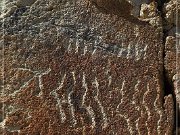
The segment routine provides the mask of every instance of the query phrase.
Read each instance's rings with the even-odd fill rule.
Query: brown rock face
[[[177,112],[176,116],[178,116],[176,119],[178,123],[176,126],[180,127],[180,123],[178,122],[180,118],[180,88],[179,90],[180,86],[180,52],[180,35],[179,37],[180,29],[180,13],[180,5],[179,1],[173,0],[171,0],[166,3],[165,2],[163,10],[165,17],[164,19],[166,20],[165,28],[166,34],[165,49],[165,53],[164,64],[167,78],[170,83],[170,86],[175,96],[176,102],[178,104],[176,107],[176,112]],[[179,134],[178,128],[176,134]]]
[[[163,49],[162,38],[156,29],[148,25],[139,25],[116,15],[105,14],[98,10],[96,6],[92,6],[90,11],[87,7],[89,1],[81,0],[74,2],[67,0],[59,1],[53,0],[37,1],[30,7],[21,7],[14,12],[10,17],[5,18],[4,23],[1,23],[4,36],[1,36],[4,45],[2,49],[4,55],[1,57],[2,69],[1,73],[4,79],[1,84],[1,103],[2,117],[0,123],[0,128],[1,134],[8,135],[111,135],[171,135],[173,131],[174,117],[174,109],[172,95],[164,96],[163,89],[162,75],[163,65]]]

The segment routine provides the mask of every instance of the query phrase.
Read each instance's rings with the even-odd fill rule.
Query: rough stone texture
[[[176,34],[175,36],[176,31],[176,27],[177,25],[180,26],[180,22],[178,18],[179,18],[180,18],[180,3],[178,1],[174,0],[170,0],[167,4],[166,2],[163,9],[164,15],[165,13],[165,18],[167,22],[168,25],[166,26],[166,30],[168,30],[168,36],[174,36],[175,38]],[[178,19],[178,22],[177,20]],[[178,30],[179,32],[179,29]]]
[[[177,57],[175,56],[177,55],[176,52],[176,38],[172,36],[168,36],[166,39],[165,48],[165,56],[164,60],[165,72],[169,83],[170,81],[171,85],[174,85],[171,87],[174,87],[174,93],[176,96],[176,100],[179,104],[180,100],[178,95],[179,95],[178,87],[176,86],[177,84],[178,78],[177,74],[178,75],[176,71],[179,68],[177,67],[178,63],[176,61]]]
[[[162,31],[162,18],[160,12],[158,10],[158,3],[154,1],[148,4],[145,3],[141,5],[140,12],[140,18],[149,22],[152,26],[157,27]]]
[[[165,19],[166,24],[164,28],[167,38],[166,36],[165,51],[165,57],[164,59],[166,75],[171,86],[172,86],[173,92],[175,95],[174,99],[175,97],[176,102],[178,105],[176,109],[179,114],[175,115],[178,116],[177,120],[178,122],[180,118],[180,77],[180,36],[180,19],[179,21],[180,15],[180,2],[175,0],[171,0],[167,3],[165,3],[163,10],[165,16],[164,20]],[[180,129],[178,129],[177,134],[179,133]],[[178,126],[180,126],[180,125],[179,121],[177,127]]]
[[[171,0],[167,3],[165,3],[163,10],[163,11],[165,15],[166,25],[165,30],[167,31],[166,34],[165,52],[165,59],[164,57],[165,67],[166,73],[169,80],[169,82],[171,82],[173,86],[174,92],[176,96],[176,102],[179,103],[180,103],[180,94],[179,96],[180,90],[180,68],[180,52],[180,35],[179,37],[180,29],[180,20],[179,22],[180,14],[180,3],[177,3],[179,2],[175,0]],[[180,107],[179,108],[180,110]]]
[[[72,1],[68,0],[37,0],[31,5],[17,7],[4,16],[5,18],[4,25],[1,20],[1,39],[4,39],[4,59],[0,60],[4,62],[4,70],[0,72],[4,75],[4,88],[1,92],[1,111],[4,103],[4,113],[0,124],[1,130],[0,132],[9,135],[103,135],[170,135],[173,133],[174,115],[174,109],[172,95],[164,96],[163,85],[163,48],[162,35],[159,30],[148,24],[143,22],[137,18],[137,21],[131,21],[132,15],[122,16],[123,10],[107,10],[103,8],[96,3],[89,4],[89,1],[81,0]]]
[[[172,80],[174,75],[177,73],[175,72],[176,66],[176,41],[175,37],[171,36],[169,36],[166,38],[165,49],[165,54],[166,52],[165,57],[165,69],[167,69],[168,77],[168,79]]]

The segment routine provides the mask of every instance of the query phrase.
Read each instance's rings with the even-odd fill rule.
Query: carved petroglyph
[[[95,128],[96,124],[96,120],[95,119],[96,115],[94,110],[95,108],[90,105],[86,105],[86,101],[88,90],[88,86],[86,80],[86,75],[84,72],[82,76],[82,88],[86,89],[85,90],[83,96],[82,94],[82,99],[81,106],[86,109],[86,110],[88,114],[91,119],[92,124],[92,128]],[[92,83],[92,87],[93,85],[95,89],[94,89],[96,94],[94,95],[92,99],[96,101],[94,102],[97,102],[99,108],[101,113],[103,122],[102,127],[103,129],[107,127],[108,125],[108,119],[105,112],[101,102],[100,101],[98,95],[99,97],[99,85],[96,77],[95,79]],[[63,109],[62,108],[62,100],[59,98],[58,93],[58,92],[63,86],[64,81],[66,77],[66,73],[62,78],[61,82],[59,82],[59,86],[54,90],[51,91],[50,95],[53,95],[54,98],[57,102],[57,106],[59,110],[61,118],[61,121],[62,123],[65,122],[66,118],[66,115]],[[72,89],[68,94],[67,98],[67,102],[69,106],[70,114],[72,117],[73,126],[75,126],[77,123],[77,121],[75,117],[75,113],[74,104],[72,103],[74,99],[72,99],[72,95],[74,91]],[[70,73],[72,74],[72,76],[74,87],[76,84],[76,78],[75,71]]]
[[[86,81],[86,76],[84,72],[83,75],[82,84],[85,89],[85,91],[83,95],[82,102],[82,107],[84,107],[87,111],[90,116],[92,123],[92,128],[95,128],[96,124],[95,119],[95,114],[91,106],[89,105],[88,107],[85,103],[86,98],[88,90],[88,89]]]
[[[59,98],[57,91],[62,89],[64,83],[65,77],[66,79],[66,74],[64,74],[64,76],[62,78],[61,83],[60,81],[59,85],[55,90],[51,91],[50,95],[53,95],[55,99],[57,102],[57,106],[60,113],[61,118],[61,122],[64,123],[66,119],[66,116],[64,110],[62,108],[62,99]]]
[[[108,79],[108,86],[109,88],[112,82],[112,76],[109,76]]]
[[[135,106],[138,111],[140,110],[139,102],[137,100],[140,98],[142,98],[137,96],[142,94],[139,93],[143,93],[138,89],[141,82],[142,81],[138,80],[134,87],[135,93],[133,95],[133,99]]]
[[[51,70],[52,69],[48,69],[48,70],[42,73],[35,74],[35,78],[37,75],[39,82],[39,87],[41,91],[40,92],[38,96],[41,96],[42,94],[43,84],[42,80],[42,76],[49,74],[49,73]]]
[[[57,35],[64,35],[68,36],[67,40],[69,40],[69,43],[67,49],[69,53],[72,49],[73,49],[75,53],[81,53],[85,55],[87,52],[91,52],[93,56],[97,50],[105,51],[106,52],[110,54],[117,55],[117,57],[122,57],[122,58],[138,60],[142,59],[146,59],[146,53],[148,48],[147,44],[149,43],[144,43],[140,40],[143,40],[138,36],[136,36],[134,40],[130,42],[127,42],[125,36],[119,32],[117,33],[116,38],[117,42],[114,43],[108,42],[105,41],[106,37],[100,36],[103,34],[102,33],[98,35],[96,34],[98,30],[90,27],[92,27],[92,26],[87,24],[84,26],[81,24],[74,24],[74,22],[67,22],[64,20],[61,24],[57,26]],[[93,45],[93,48],[89,47],[89,46]],[[68,24],[70,23],[71,25]]]
[[[10,96],[15,97],[17,93],[18,94],[22,90],[27,87],[28,87],[32,80],[36,79],[37,77],[38,79],[39,87],[41,91],[40,90],[39,96],[43,95],[42,94],[43,85],[42,80],[42,76],[46,75],[50,73],[51,69],[47,69],[46,71],[34,71],[28,68],[15,68],[15,69],[23,71],[28,71],[33,73],[35,75],[27,81],[25,82],[24,83],[19,89],[14,91],[14,92],[9,95]]]
[[[71,99],[73,92],[73,88],[71,88],[71,90],[68,94],[68,102],[70,109],[70,110],[72,117],[73,126],[75,126],[77,123],[77,121],[75,117],[75,111],[74,107],[72,103],[72,99]],[[72,72],[73,82],[74,80],[73,84],[76,85],[76,81],[75,72]]]
[[[136,123],[136,125],[135,125],[138,132],[138,135],[142,135],[139,129],[140,128],[139,125],[139,118],[135,121]]]
[[[82,134],[95,135],[154,135],[169,134],[165,131],[171,116],[166,115],[172,110],[168,102],[165,107],[165,100],[161,86],[161,82],[156,82],[162,74],[161,70],[163,65],[162,54],[163,46],[157,30],[148,25],[139,25],[117,16],[103,13],[99,11],[94,5],[89,12],[86,6],[88,0],[69,1],[71,0],[51,0],[43,1],[39,0],[31,7],[27,7],[26,11],[19,15],[14,14],[10,17],[5,18],[5,41],[5,61],[6,81],[5,102],[6,108],[17,105],[19,110],[11,111],[6,111],[6,122],[1,118],[0,128],[5,126],[5,132],[17,134],[62,134],[70,135],[74,134],[78,135]],[[21,124],[20,131],[18,126],[12,126],[17,124]],[[23,67],[15,69],[13,67]],[[100,0],[103,2],[107,0]],[[16,85],[11,87],[14,83]],[[165,108],[170,107],[170,109]]]
[[[86,54],[88,50],[87,51],[87,46],[85,44],[84,48],[84,52],[83,55],[85,55]]]
[[[147,115],[148,113],[148,118],[146,119],[150,119],[150,114],[151,116],[150,110],[147,105],[147,101],[146,103],[145,98],[147,95],[148,97],[149,89],[144,93],[143,100],[143,104],[146,110]],[[150,134],[150,129],[149,129],[147,121],[146,122],[147,129],[148,131],[148,135]]]
[[[123,33],[119,32],[117,32],[114,38],[115,44],[110,41],[106,42],[106,37],[101,35],[103,35],[103,33],[98,28],[94,28],[93,25],[89,24],[87,20],[87,22],[77,22],[80,20],[74,21],[73,17],[74,19],[74,16],[79,16],[72,11],[77,10],[73,8],[75,7],[71,7],[67,15],[67,12],[65,16],[60,22],[56,23],[57,27],[56,29],[58,37],[62,35],[68,37],[65,39],[69,40],[68,48],[68,52],[74,48],[75,53],[80,53],[80,52],[84,54],[87,52],[91,52],[93,56],[94,54],[97,50],[100,50],[108,52],[108,53],[117,55],[118,57],[122,57],[122,58],[139,60],[145,58],[147,49],[147,44],[149,43],[142,43],[141,39],[139,36],[139,34],[135,36],[135,38],[133,41],[129,42],[126,41],[126,37]],[[89,47],[87,47],[93,44],[93,48]],[[89,17],[89,13],[85,13],[88,15]],[[66,19],[66,16],[70,18]],[[115,29],[113,28],[112,32]],[[91,18],[92,17],[88,18],[91,19]]]
[[[71,121],[71,127],[76,127],[79,123],[79,121],[76,114],[77,112],[74,102],[74,100],[79,100],[78,103],[81,103],[77,106],[86,110],[86,116],[83,114],[80,118],[82,123],[86,123],[87,124],[84,117],[88,117],[90,120],[89,124],[92,129],[96,130],[97,126],[103,130],[109,126],[110,117],[114,114],[111,112],[109,112],[108,108],[101,99],[102,99],[101,94],[101,84],[98,79],[100,79],[94,75],[89,78],[89,76],[86,72],[82,72],[82,74],[78,74],[77,70],[72,70],[71,72],[67,71],[58,73],[60,77],[57,83],[57,87],[50,92],[50,96],[52,96],[55,101],[56,109],[58,110],[60,118],[62,124],[67,122]],[[150,107],[146,98],[151,94],[151,90],[149,82],[143,83],[142,79],[138,79],[133,82],[131,89],[128,85],[128,82],[126,76],[119,82],[118,89],[114,84],[113,75],[111,75],[112,69],[111,64],[112,64],[110,60],[108,60],[108,64],[102,69],[103,75],[107,76],[104,79],[106,86],[110,89],[108,97],[113,98],[113,94],[114,90],[118,92],[120,100],[114,110],[117,114],[119,116],[125,120],[127,124],[127,128],[130,134],[142,134],[142,131],[139,129],[141,125],[140,123],[141,121],[139,117],[144,117],[147,113],[147,117],[144,122],[147,129],[148,134],[152,133],[151,127],[149,127],[149,124],[153,118],[152,117],[152,111]],[[33,73],[33,77],[28,80],[20,89],[21,90],[28,86],[33,79],[37,78],[38,85],[41,90],[46,89],[43,83],[43,76],[48,75],[51,71],[51,69],[47,69],[46,71],[34,71],[28,68],[16,68],[21,71],[21,70]],[[159,116],[159,120],[157,122],[158,132],[161,133],[161,128],[162,122],[164,118],[164,114],[163,109],[159,106],[159,102],[160,95],[156,94],[158,95],[153,99],[155,100],[153,103],[157,112]],[[76,99],[73,97],[75,92],[77,93],[77,90],[73,89],[77,86],[75,85],[83,85],[80,87],[78,86],[83,94],[80,94],[80,98]],[[136,116],[128,114],[126,108],[121,107],[127,105],[127,107],[132,109],[131,111],[135,110],[135,112],[140,114]],[[132,98],[128,99],[127,90],[128,88],[132,93]],[[142,91],[141,84],[146,89],[146,90]],[[83,133],[86,133],[86,127],[84,126]],[[21,92],[19,91],[11,95],[17,95],[15,94]],[[67,105],[67,108],[64,108],[64,105]],[[66,92],[61,95],[62,91]],[[91,96],[88,94],[93,93]],[[81,83],[78,82],[81,80]],[[112,113],[110,116],[109,113]],[[128,104],[127,104],[127,100],[128,100]]]
[[[80,42],[82,41],[76,40],[76,44],[75,53],[78,53],[80,45]]]
[[[97,49],[96,48],[92,51],[92,55],[94,55],[96,53]]]
[[[72,103],[71,96],[73,92],[72,90],[68,95],[68,102],[70,109],[70,110],[72,117],[73,126],[75,126],[77,123],[77,121],[75,117],[75,112],[73,111],[75,111],[74,107]]]
[[[138,127],[137,121],[138,123],[138,118],[128,114],[127,111],[133,111],[131,110],[126,110],[125,104],[127,104],[127,100],[129,100],[128,105],[128,106],[134,110],[136,111],[134,113],[139,113],[140,109],[139,103],[136,102],[136,97],[135,93],[138,92],[139,92],[138,87],[138,86],[140,82],[140,81],[139,79],[135,85],[134,83],[134,89],[130,91],[134,91],[133,96],[133,98],[132,99],[128,99],[131,98],[127,96],[127,92],[126,90],[128,86],[126,86],[127,81],[126,80],[122,80],[124,81],[122,82],[120,92],[122,97],[121,100],[116,109],[116,112],[123,118],[127,121],[128,131],[129,129],[130,134],[132,134],[133,135],[138,133],[139,132],[137,127]],[[136,115],[138,114],[134,114]],[[133,122],[132,120],[133,118]]]
[[[116,109],[117,112],[119,112],[119,107],[123,101],[123,96],[125,95],[124,92],[125,80],[122,82],[121,90],[120,88],[121,97],[122,95],[121,101],[118,105]]]
[[[104,110],[104,108],[101,103],[99,99],[99,84],[97,78],[95,78],[95,82],[94,80],[93,84],[95,87],[97,91],[96,90],[96,94],[94,98],[95,98],[95,100],[98,104],[100,108],[101,112],[103,116],[103,128],[106,128],[108,124],[107,120],[108,122],[106,114]]]
[[[126,122],[128,127],[128,130],[131,135],[134,135],[133,127],[131,126],[133,126],[130,121],[128,117],[119,113],[118,115],[122,117]]]

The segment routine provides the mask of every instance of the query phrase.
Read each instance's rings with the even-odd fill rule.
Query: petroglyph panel
[[[21,8],[9,17],[5,18],[4,28],[4,89],[1,95],[1,101],[4,105],[4,117],[0,120],[1,133],[9,135],[13,134],[46,135],[123,135],[171,135],[173,128],[173,104],[172,95],[164,96],[161,79],[163,65],[162,60],[163,55],[161,38],[156,29],[148,25],[136,24],[116,15],[105,14],[99,11],[95,6],[89,7],[87,1],[79,0],[72,2],[67,0],[59,1],[53,0],[49,1],[47,0],[43,1],[37,0],[34,4],[25,10]]]

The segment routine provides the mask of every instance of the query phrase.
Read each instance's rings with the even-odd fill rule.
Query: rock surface
[[[165,51],[164,49],[165,55],[164,61],[165,71],[166,75],[171,86],[175,95],[176,102],[179,104],[177,108],[179,111],[180,109],[180,87],[180,62],[179,64],[180,60],[180,35],[179,37],[180,31],[180,20],[179,22],[180,14],[180,3],[177,2],[179,1],[174,0],[170,0],[169,2],[164,4],[163,11],[163,12],[165,16],[164,18],[166,23],[164,28],[166,37],[165,44]],[[179,115],[180,117],[180,114]]]
[[[1,20],[0,34],[2,51],[4,55],[0,59],[3,64],[1,66],[1,75],[3,79],[0,84],[1,86],[1,111],[0,132],[9,135],[22,135],[26,134],[31,135],[119,135],[169,135],[173,134],[174,124],[174,106],[173,99],[171,94],[165,95],[163,83],[163,67],[164,61],[163,56],[164,50],[162,33],[159,29],[152,26],[138,18],[134,22],[130,13],[125,16],[124,11],[120,9],[122,5],[115,0],[109,5],[107,0],[104,7],[94,0],[78,0],[74,1],[66,0],[37,0],[29,3],[22,1],[23,4],[18,5],[15,1],[12,2],[15,8],[1,14],[5,21]],[[125,1],[127,7],[133,7],[131,2]],[[116,7],[117,3],[121,5]],[[167,57],[171,56],[167,53]],[[113,5],[116,8],[112,9]]]

